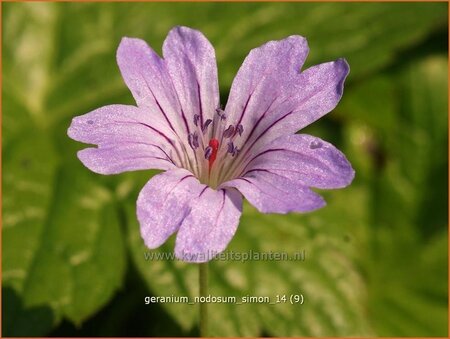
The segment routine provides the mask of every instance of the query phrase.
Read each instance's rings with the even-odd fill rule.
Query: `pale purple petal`
[[[225,111],[229,123],[236,125],[241,124],[247,128],[244,131],[243,137],[247,136],[255,122],[269,110],[274,111],[287,90],[294,84],[297,77],[309,51],[306,39],[300,36],[291,36],[287,38],[279,41],[271,41],[251,51],[240,68],[233,82]]]
[[[195,199],[191,202],[191,212],[184,220],[178,232],[176,240],[175,251],[176,256],[184,261],[193,262],[205,262],[210,260],[217,254],[223,251],[231,240],[236,231],[242,210],[242,197],[240,193],[233,189],[226,189],[214,190],[208,187]]]
[[[325,206],[325,202],[320,195],[312,191],[307,187],[303,186],[297,182],[265,170],[260,170],[247,173],[248,174],[243,177],[232,180],[221,185],[221,187],[233,187],[239,190],[251,204],[257,208],[261,213],[277,213],[300,212],[309,212]]]
[[[344,154],[331,144],[316,137],[303,134],[296,134],[278,138],[268,145],[259,153],[252,156],[246,166],[241,175],[246,176],[250,173],[265,170],[284,176],[305,186],[326,189],[332,189],[345,187],[351,183],[354,177],[354,170]]]
[[[265,141],[272,140],[281,135],[294,133],[309,125],[334,109],[342,97],[344,88],[344,82],[349,72],[349,66],[345,59],[339,59],[335,61],[324,63],[311,67],[303,71],[297,78],[296,82],[286,93],[289,99],[279,105],[277,114],[268,117],[260,124],[259,129],[256,133],[264,131],[269,128],[266,133]]]
[[[174,139],[172,131],[159,119],[152,117],[150,113],[134,106],[124,105],[107,105],[83,115],[74,117],[68,130],[68,135],[73,139],[84,143],[97,144],[119,142],[150,142],[164,144],[168,142],[164,135],[169,139]]]
[[[296,59],[301,66],[307,54],[299,55],[302,49],[300,39],[290,50],[287,45],[290,38],[271,43],[279,48],[278,53],[274,53],[264,45],[250,53],[232,84],[236,86],[236,90],[231,92],[226,108],[226,113],[234,115],[232,123],[243,123],[245,129],[241,139],[241,148],[244,154],[251,148],[258,148],[282,135],[294,133],[318,119],[335,108],[343,93],[344,81],[349,72],[349,66],[345,60],[341,59],[311,67],[301,72],[293,66]],[[246,66],[248,59],[250,66]],[[259,66],[264,64],[266,68]],[[259,52],[253,55],[254,51]]]
[[[177,148],[172,132],[159,119],[150,119],[148,113],[134,106],[120,105],[112,105],[102,107],[84,115],[73,118],[72,122],[68,130],[68,135],[73,139],[81,142],[98,145],[98,148],[88,148],[78,152],[78,156],[85,166],[97,173],[106,174],[113,174],[131,170],[150,169],[167,169],[173,167],[173,163],[177,161]]]
[[[135,99],[138,106],[149,109],[152,115],[165,122],[167,126],[182,138],[185,138],[189,132],[188,124],[185,117],[182,113],[178,98],[167,68],[165,61],[161,58],[141,39],[124,37],[122,40],[117,51],[117,61],[124,80],[131,91]]]
[[[169,33],[163,45],[163,54],[171,77],[183,110],[188,117],[189,121],[193,119],[196,114],[199,114],[201,126],[208,120],[214,117],[215,110],[219,105],[219,97],[217,68],[214,48],[203,34],[196,30],[186,27],[175,27]]]
[[[78,157],[83,164],[93,172],[106,175],[113,174],[117,174],[129,171],[153,169],[166,170],[176,167],[169,157],[159,149],[148,145],[130,144],[118,144],[107,147],[91,148],[83,149],[77,153]]]
[[[137,204],[137,215],[140,225],[141,235],[145,243],[148,248],[156,248],[163,244],[171,234],[177,231],[182,222],[188,214],[190,210],[191,200],[198,196],[205,186],[199,183],[197,179],[188,171],[183,169],[175,169],[157,175],[150,179],[141,191],[138,197]]]

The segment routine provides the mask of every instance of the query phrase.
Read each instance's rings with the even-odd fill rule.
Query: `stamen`
[[[199,135],[195,132],[193,133],[189,133],[188,136],[188,142],[191,148],[194,150],[199,147],[198,136]]]
[[[236,128],[236,129],[239,134],[239,136],[241,136],[243,132],[244,129],[242,124],[239,124]]]
[[[230,126],[224,131],[223,136],[225,138],[230,138],[234,133],[234,127],[232,125],[228,125]]]
[[[229,153],[233,153],[234,147],[234,146],[233,142],[229,142],[227,146],[228,146],[227,151]]]
[[[233,158],[235,156],[239,153],[240,150],[235,146],[234,146],[233,142],[229,142],[227,146],[228,146],[227,148],[227,152],[231,154]]]
[[[198,126],[198,123],[200,119],[200,115],[196,114],[194,116],[194,125],[197,126]]]
[[[213,120],[209,119],[207,120],[206,120],[202,128],[202,133],[205,134],[209,125],[213,122],[211,121]]]
[[[219,107],[220,108],[216,108],[216,112],[221,119],[221,120],[225,120],[226,118],[226,116],[223,110]]]
[[[211,146],[207,146],[209,147],[206,147],[204,155],[206,160],[209,160],[212,154],[213,150]]]

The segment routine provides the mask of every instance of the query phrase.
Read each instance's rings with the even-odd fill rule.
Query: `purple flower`
[[[251,51],[246,58],[233,82],[225,110],[220,107],[216,60],[214,49],[201,32],[185,27],[176,27],[169,32],[163,46],[163,58],[159,57],[143,40],[123,37],[117,52],[117,61],[124,80],[135,98],[137,106],[119,105],[105,106],[73,119],[68,134],[72,139],[97,146],[78,151],[78,157],[86,167],[99,174],[114,174],[133,170],[158,169],[166,171],[151,178],[140,193],[137,202],[137,214],[143,239],[148,248],[157,248],[177,231],[175,254],[185,261],[200,262],[207,261],[226,248],[236,231],[242,210],[242,195],[262,213],[308,212],[325,206],[324,199],[309,188],[332,189],[345,187],[353,181],[354,171],[344,155],[331,144],[313,136],[295,133],[334,109],[342,96],[344,83],[350,68],[344,59],[325,63],[300,71],[308,52],[307,40],[300,36],[292,36],[279,41],[271,41]]]

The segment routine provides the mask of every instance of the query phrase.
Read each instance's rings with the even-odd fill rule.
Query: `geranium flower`
[[[137,106],[119,105],[105,106],[73,119],[67,134],[76,141],[98,145],[78,151],[78,157],[86,167],[99,174],[113,174],[134,170],[157,169],[166,171],[151,178],[141,191],[137,200],[137,215],[143,240],[148,248],[157,248],[176,232],[175,256],[185,261],[200,262],[211,260],[214,255],[224,250],[236,232],[242,210],[243,196],[262,213],[308,212],[325,206],[323,198],[309,188],[332,189],[341,188],[350,184],[354,176],[354,171],[344,155],[331,144],[313,136],[295,133],[334,109],[342,96],[344,81],[350,69],[344,58],[325,63],[300,71],[308,53],[307,40],[300,36],[291,36],[279,41],[271,41],[251,51],[240,68],[233,82],[226,107],[221,110],[215,53],[213,47],[201,32],[185,27],[175,27],[169,33],[163,45],[163,58],[159,57],[143,40],[124,37],[117,50],[117,61],[124,80],[135,98]]]

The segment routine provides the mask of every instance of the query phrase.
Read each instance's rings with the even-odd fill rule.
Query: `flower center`
[[[193,132],[188,134],[188,143],[194,152],[195,159],[195,163],[189,162],[188,170],[196,175],[199,181],[213,188],[219,186],[223,179],[230,176],[223,172],[229,167],[228,165],[234,160],[233,158],[239,154],[240,149],[234,144],[234,140],[243,133],[243,126],[239,124],[235,126],[231,124],[227,126],[225,113],[222,109],[218,108],[213,119],[207,119],[204,123],[202,118],[199,114],[194,115],[193,121],[196,128]]]

